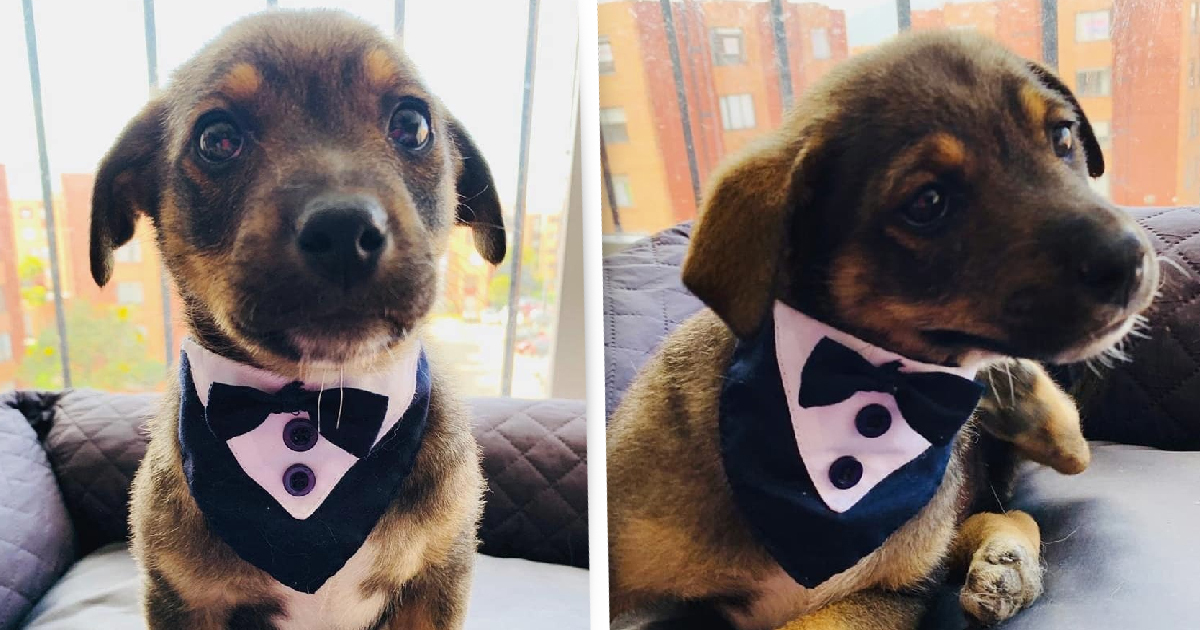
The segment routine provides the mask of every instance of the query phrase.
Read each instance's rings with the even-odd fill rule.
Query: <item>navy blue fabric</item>
[[[880,546],[898,528],[918,513],[931,500],[943,479],[953,446],[951,438],[968,418],[962,418],[948,439],[941,430],[922,435],[934,445],[880,482],[853,507],[840,514],[828,508],[815,489],[799,454],[775,355],[774,326],[769,320],[755,338],[737,343],[720,399],[720,438],[724,468],[736,504],[760,543],[797,584],[810,588],[847,569]]]
[[[898,360],[876,367],[853,350],[829,338],[824,338],[818,342],[803,368],[798,401],[802,407],[820,407],[839,403],[859,392],[867,391],[891,393],[906,421],[933,444],[945,444],[954,436],[977,406],[984,390],[980,383],[944,372],[899,372],[903,364]]]
[[[431,384],[427,360],[423,352],[417,366],[415,395],[410,406],[398,422],[367,455],[349,469],[322,504],[305,520],[296,519],[282,509],[271,495],[244,473],[225,442],[209,428],[204,408],[196,392],[186,354],[181,358],[182,399],[179,423],[179,435],[185,475],[192,494],[203,513],[210,530],[230,546],[237,555],[295,591],[313,594],[355,554],[400,491],[419,451],[426,427]]]
[[[373,392],[345,387],[332,388],[324,392],[304,390],[302,381],[294,381],[275,393],[267,393],[252,387],[213,383],[209,393],[209,403],[206,414],[210,429],[222,440],[226,441],[255,429],[272,413],[307,412],[309,418],[315,419],[345,416],[355,418],[353,423],[317,423],[318,432],[335,445],[361,459],[370,451],[384,419],[388,405],[388,397]]]

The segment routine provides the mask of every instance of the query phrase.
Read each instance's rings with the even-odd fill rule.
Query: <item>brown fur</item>
[[[93,200],[92,273],[101,286],[112,277],[112,251],[130,239],[139,213],[152,218],[164,258],[185,303],[188,328],[200,344],[227,357],[300,380],[334,367],[348,374],[370,371],[418,340],[436,290],[436,260],[445,250],[450,227],[456,222],[474,227],[482,256],[495,263],[504,257],[504,228],[488,167],[458,123],[422,85],[408,60],[377,31],[341,13],[277,13],[252,17],[235,24],[181,69],[170,86],[130,123],[100,167]],[[368,627],[443,630],[461,627],[468,593],[483,483],[468,413],[456,400],[431,357],[433,379],[426,433],[411,473],[364,545],[366,577],[343,601],[330,602],[335,612],[371,617]],[[180,391],[175,384],[150,426],[151,441],[132,488],[132,549],[146,573],[145,614],[152,629],[274,628],[288,615],[278,584],[211,534],[186,485],[177,437]],[[387,213],[388,247],[365,287],[335,287],[310,274],[293,243],[297,209],[311,196],[343,188],[374,196]],[[216,169],[193,153],[195,129],[214,109],[229,111],[248,132],[248,143],[236,161]],[[429,108],[433,141],[427,154],[402,154],[388,139],[389,104],[416,98]]]
[[[939,576],[953,548],[970,558],[963,605],[981,621],[1005,619],[1040,593],[1036,524],[1021,515],[968,517],[1006,466],[987,464],[993,434],[1015,445],[1019,452],[1073,474],[1086,466],[1088,454],[1073,404],[1036,363],[1007,357],[1064,358],[1099,353],[1117,334],[1106,328],[1113,319],[1127,323],[1148,304],[1157,282],[1148,239],[1130,219],[1088,189],[1084,178],[1103,173],[1103,161],[1086,117],[1067,88],[1042,67],[1021,60],[989,40],[968,34],[935,33],[905,36],[846,62],[809,91],[780,129],[722,166],[711,180],[682,272],[685,285],[709,306],[669,335],[632,384],[610,422],[607,437],[611,609],[616,627],[671,613],[677,603],[697,620],[725,619],[737,628],[809,630],[914,629],[924,609],[918,590]],[[976,418],[959,434],[946,476],[932,502],[859,563],[810,590],[793,583],[754,538],[732,500],[718,451],[718,408],[722,381],[738,338],[754,334],[775,299],[872,343],[919,361],[992,365],[980,376],[994,385]],[[1122,303],[1075,267],[1092,261],[1080,237],[1127,255],[1113,271],[1136,278]],[[906,201],[931,182],[943,188],[956,204],[934,232],[903,222]],[[1065,159],[1055,155],[1049,132],[1064,120],[1073,120],[1074,146]],[[996,598],[997,586],[1016,584],[1015,591]],[[957,526],[968,522],[954,548]]]

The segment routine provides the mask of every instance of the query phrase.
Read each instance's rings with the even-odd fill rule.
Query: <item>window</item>
[[[7,311],[7,307],[5,293],[2,291],[0,291],[0,314],[5,314]]]
[[[14,358],[12,341],[10,333],[0,333],[0,362],[5,362],[10,361]]]
[[[615,68],[612,45],[607,37],[599,37],[598,52],[599,74],[611,74],[615,72]]]
[[[1111,125],[1110,121],[1104,120],[1093,121],[1091,126],[1098,142],[1102,149],[1106,149],[1110,148],[1111,142]]]
[[[756,126],[753,98],[751,94],[740,94],[720,97],[720,110],[723,128],[728,131],[751,129]]]
[[[624,175],[612,175],[611,178],[613,190],[613,203],[618,208],[629,208],[633,206],[633,200],[632,193],[628,176]]]
[[[828,30],[824,28],[817,28],[810,31],[812,40],[813,54],[814,59],[821,60],[831,59],[832,51],[830,43]]]
[[[623,143],[629,141],[626,119],[626,115],[624,109],[619,107],[601,108],[599,113],[600,117],[601,131],[604,142],[608,144]]]
[[[142,248],[141,241],[135,238],[114,252],[114,261],[120,263],[138,263],[142,262]]]
[[[745,59],[743,47],[744,41],[742,28],[713,28],[712,33],[712,47],[714,64],[720,66],[745,64]]]
[[[27,21],[20,2],[0,2],[0,86],[0,183],[0,219],[12,218],[17,252],[10,252],[0,236],[0,268],[30,269],[18,278],[21,300],[9,285],[12,276],[0,273],[0,291],[7,292],[8,314],[0,314],[0,330],[10,331],[18,362],[14,379],[20,388],[88,387],[116,391],[162,390],[171,379],[168,363],[177,360],[185,310],[178,298],[159,289],[163,280],[147,222],[140,226],[135,241],[116,251],[111,288],[97,290],[89,275],[86,242],[94,168],[127,122],[153,94],[147,68],[157,67],[157,87],[165,86],[178,67],[232,22],[276,4],[286,9],[341,8],[377,27],[387,38],[398,37],[428,86],[470,133],[490,166],[505,215],[509,256],[494,268],[475,254],[470,229],[453,228],[446,255],[437,261],[442,287],[428,323],[431,336],[443,340],[460,377],[455,387],[465,396],[546,397],[557,388],[552,375],[572,369],[573,360],[555,361],[561,288],[579,282],[567,274],[565,239],[579,203],[569,194],[575,162],[577,55],[598,50],[611,72],[611,51],[638,50],[636,44],[579,33],[579,4],[574,2],[394,0],[297,0],[210,3],[188,0],[176,2],[73,3],[70,11],[58,10],[52,3],[34,2]],[[41,182],[49,182],[57,231],[47,236]],[[475,55],[447,55],[446,24],[453,24],[458,49],[467,41]],[[46,153],[43,161],[33,129],[35,116],[43,118]],[[29,66],[40,68],[41,101],[33,102]],[[691,31],[703,56],[708,54],[708,30]],[[36,34],[36,56],[26,54],[26,30]],[[564,319],[563,338],[583,322]],[[78,103],[89,102],[87,116],[79,116]],[[52,238],[58,250],[54,261],[48,253]],[[151,21],[142,14],[143,6],[155,9]],[[520,125],[527,109],[533,113],[528,126]],[[512,277],[516,260],[521,260],[520,276]],[[10,377],[3,366],[0,383]]]
[[[1088,42],[1108,40],[1110,36],[1110,11],[1106,10],[1078,12],[1075,21],[1076,27],[1076,42]]]
[[[142,282],[119,282],[117,285],[117,303],[124,305],[138,305],[144,303],[144,290]]]
[[[1077,72],[1077,88],[1076,93],[1081,97],[1102,97],[1111,95],[1111,68],[1102,68],[1104,69],[1085,70]]]

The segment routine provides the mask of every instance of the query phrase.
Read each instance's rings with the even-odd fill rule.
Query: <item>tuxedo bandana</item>
[[[211,531],[247,561],[295,591],[313,594],[354,555],[397,495],[413,464],[425,430],[431,380],[424,353],[416,344],[384,371],[343,380],[336,375],[324,383],[294,381],[220,357],[187,338],[183,343],[181,366],[182,400],[178,427],[186,481]]]
[[[722,460],[736,503],[759,541],[798,584],[810,588],[847,569],[879,547],[894,531],[917,514],[933,497],[944,476],[955,437],[972,413],[983,393],[972,367],[949,367],[914,362],[845,334],[778,302],[757,337],[737,343],[719,401]]]

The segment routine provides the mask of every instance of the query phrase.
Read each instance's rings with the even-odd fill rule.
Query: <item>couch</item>
[[[127,547],[128,486],[145,450],[144,423],[158,404],[156,395],[118,395],[86,390],[0,393],[0,630],[134,629],[144,627],[139,615],[139,574]],[[555,400],[475,399],[471,403],[488,489],[466,628],[470,630],[584,630],[588,625],[586,452],[584,402]]]
[[[1081,366],[1064,366],[1058,370],[1066,382],[1088,378],[1087,396],[1082,401],[1085,433],[1092,442],[1093,457],[1089,470],[1070,478],[1028,463],[1021,467],[1010,508],[1026,510],[1041,524],[1046,593],[1032,606],[1001,626],[1005,630],[1179,630],[1200,628],[1200,451],[1200,361],[1200,208],[1151,208],[1129,210],[1152,235],[1163,269],[1162,293],[1150,313],[1150,337],[1129,346],[1132,362],[1100,370],[1100,378]],[[657,234],[605,259],[604,292],[606,411],[610,416],[635,374],[668,332],[702,306],[682,285],[678,274],[692,226],[685,223]],[[939,588],[922,628],[952,630],[969,627],[957,603],[958,584]]]

